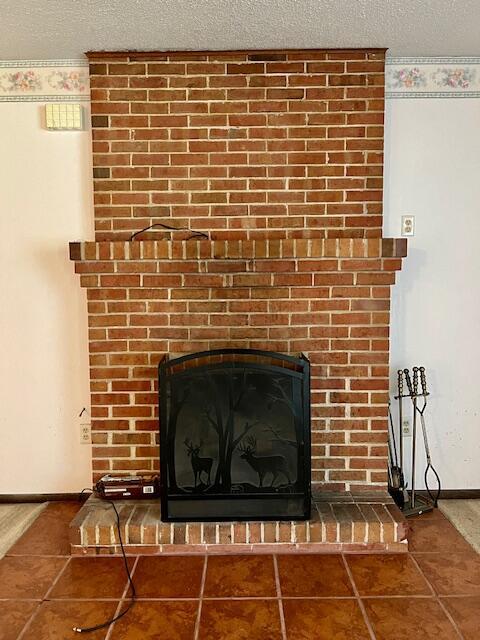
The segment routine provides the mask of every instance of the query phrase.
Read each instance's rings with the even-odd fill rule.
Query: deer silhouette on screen
[[[259,487],[262,488],[265,476],[269,473],[272,475],[272,481],[270,486],[273,486],[278,476],[282,473],[286,478],[289,485],[291,482],[286,459],[282,455],[264,456],[255,455],[257,446],[256,437],[250,436],[246,438],[246,444],[241,444],[237,447],[241,453],[240,457],[248,463],[259,476]]]
[[[204,441],[202,439],[198,445],[194,445],[191,440],[186,438],[184,443],[187,448],[187,454],[191,459],[191,463],[194,474],[194,485],[197,489],[197,483],[202,481],[201,476],[202,472],[208,475],[207,484],[211,485],[211,471],[213,462],[213,458],[200,457],[200,451]]]

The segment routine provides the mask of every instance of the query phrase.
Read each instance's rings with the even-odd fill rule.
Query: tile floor
[[[210,556],[145,556],[129,558],[138,595],[134,609],[108,629],[85,635],[92,640],[426,640],[478,640],[480,636],[480,558],[441,513],[437,511],[409,521],[413,529],[409,554]],[[128,586],[121,557],[70,557],[67,528],[78,506],[71,503],[51,503],[0,562],[0,640],[63,640],[80,637],[71,630],[74,625],[93,625],[113,615],[124,607],[128,599]]]

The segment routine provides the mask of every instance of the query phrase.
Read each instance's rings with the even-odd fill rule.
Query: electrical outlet
[[[412,435],[410,426],[410,422],[408,420],[404,420],[402,424],[402,433],[404,437],[408,437]]]
[[[403,215],[401,221],[401,236],[414,236],[415,230],[415,216],[411,215]]]
[[[83,444],[91,444],[91,424],[89,423],[83,423],[81,424],[80,425],[80,443]]]

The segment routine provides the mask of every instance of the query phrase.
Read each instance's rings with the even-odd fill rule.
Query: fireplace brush
[[[389,414],[389,426],[390,430],[388,440],[388,474],[389,492],[392,497],[399,508],[402,509],[405,503],[405,493],[404,476],[401,461],[399,464],[395,431],[389,400],[388,412]],[[400,439],[401,455],[403,455],[403,450],[400,434]],[[407,498],[408,501],[408,493]]]

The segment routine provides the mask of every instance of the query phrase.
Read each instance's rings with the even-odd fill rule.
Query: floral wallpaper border
[[[386,99],[403,98],[480,98],[480,57],[449,57],[413,58],[409,57],[397,58],[386,58]]]
[[[0,102],[69,102],[88,101],[90,97],[88,62],[83,60],[27,60],[23,61],[0,61]]]
[[[386,99],[407,98],[480,98],[480,57],[424,57],[420,58],[406,57],[386,57]],[[23,61],[0,61],[0,102],[36,102],[89,101],[88,60],[25,60]]]

